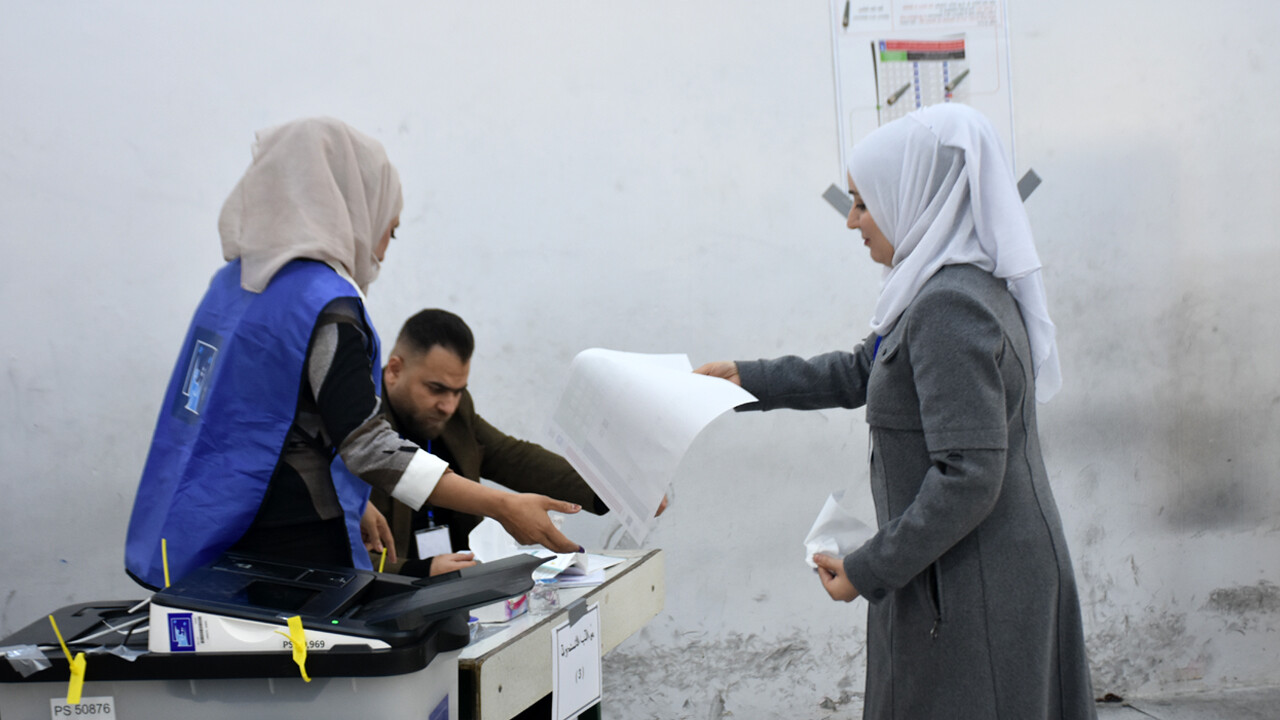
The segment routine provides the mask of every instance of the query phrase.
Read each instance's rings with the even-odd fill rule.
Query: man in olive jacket
[[[478,415],[467,386],[474,339],[471,330],[459,316],[443,310],[429,309],[420,312],[405,322],[383,371],[383,409],[392,425],[402,436],[449,463],[455,473],[478,482],[481,476],[518,492],[534,492],[576,504],[598,515],[609,510],[565,459],[536,444],[507,436]],[[384,570],[422,576],[439,574],[475,564],[468,556],[452,552],[419,559],[415,535],[445,524],[454,551],[467,548],[469,533],[482,518],[428,505],[417,512],[376,489],[369,500],[386,516],[395,540],[396,562],[388,561]],[[381,558],[379,553],[373,562],[376,568]]]

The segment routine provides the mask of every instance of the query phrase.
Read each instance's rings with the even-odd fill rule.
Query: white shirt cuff
[[[434,490],[440,479],[448,469],[448,463],[420,449],[414,455],[400,479],[391,492],[393,498],[416,510],[420,509]]]

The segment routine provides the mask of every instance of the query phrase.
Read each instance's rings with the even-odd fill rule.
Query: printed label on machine
[[[70,704],[66,702],[66,698],[50,698],[51,720],[66,720],[70,718],[97,718],[116,719],[114,696],[99,696],[97,697],[82,697],[78,704]]]
[[[196,648],[196,643],[192,613],[169,613],[168,618],[170,652],[194,652]]]
[[[152,627],[167,628],[167,633],[153,633],[149,645],[150,651],[175,653],[184,652],[287,652],[293,649],[292,641],[287,635],[285,618],[281,616],[271,621],[254,620],[194,611],[174,611],[152,602]],[[305,633],[306,650],[316,652],[326,650],[337,644],[363,645],[375,649],[391,647],[384,641],[372,638],[351,636],[336,632],[307,629]],[[334,626],[337,630],[341,626],[335,620]]]

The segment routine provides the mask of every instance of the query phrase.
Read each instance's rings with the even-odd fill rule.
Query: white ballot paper
[[[693,373],[686,354],[650,355],[594,348],[580,352],[571,364],[568,381],[550,423],[551,446],[566,458],[616,516],[631,537],[641,543],[652,526],[652,521],[678,464],[698,433],[718,415],[756,398],[728,380]]]
[[[848,510],[843,504],[845,492],[842,490],[829,496],[805,540],[805,562],[813,569],[818,569],[812,558],[815,553],[827,554],[840,558],[857,549],[875,535],[876,529]]]
[[[468,535],[469,548],[478,562],[491,562],[523,553],[518,543],[497,520],[485,516]]]

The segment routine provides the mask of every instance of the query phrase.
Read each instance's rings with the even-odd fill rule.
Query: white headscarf
[[[966,105],[947,103],[924,108],[875,130],[851,150],[848,171],[868,210],[894,248],[893,267],[886,271],[871,326],[881,336],[889,331],[926,282],[945,265],[973,264],[1005,280],[1019,306],[1030,340],[1038,401],[1047,402],[1062,386],[1054,326],[1048,313],[1039,261],[1028,220],[996,132],[984,116]]]
[[[280,268],[291,260],[301,258],[319,260],[345,272],[363,292],[378,274],[379,264],[373,250],[403,205],[399,176],[379,142],[331,117],[300,120],[257,132],[252,163],[225,202],[218,222],[225,260],[238,258],[242,261],[241,286],[248,291],[261,292]]]

